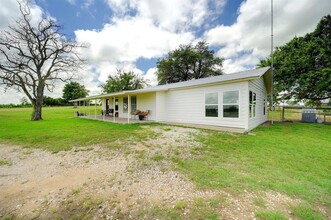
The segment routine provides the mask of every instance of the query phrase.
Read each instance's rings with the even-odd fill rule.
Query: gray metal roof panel
[[[112,96],[130,94],[140,93],[144,93],[160,91],[165,91],[171,89],[181,88],[195,86],[205,85],[209,84],[225,82],[230,81],[244,79],[242,80],[256,77],[260,77],[270,70],[270,67],[263,67],[265,68],[261,68],[234,73],[215,76],[200,79],[196,79],[187,81],[174,83],[170,84],[161,85],[148,87],[143,89],[135,90],[125,91],[114,93],[97,95],[79,99],[73,100],[70,101],[76,101],[88,100]]]

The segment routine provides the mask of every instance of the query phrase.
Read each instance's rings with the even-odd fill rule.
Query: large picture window
[[[218,117],[218,93],[209,93],[205,94],[205,116],[208,117]]]
[[[137,97],[135,96],[131,96],[131,111],[135,111],[137,108]]]
[[[223,117],[234,118],[238,118],[239,116],[239,91],[225,91],[227,92],[223,92]]]
[[[256,116],[256,93],[251,91],[249,91],[249,114],[251,118]]]
[[[123,113],[128,113],[128,97],[123,97]]]

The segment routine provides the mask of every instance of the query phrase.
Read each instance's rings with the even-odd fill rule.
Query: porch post
[[[102,106],[102,110],[103,122],[105,119],[105,112],[103,108],[103,99],[101,99],[101,106],[102,104],[101,108]],[[107,103],[106,99],[107,100],[106,98],[105,102],[106,102],[104,107],[106,108]]]
[[[89,117],[91,115],[91,111],[90,106],[91,102],[90,104],[91,100],[88,100],[88,107]]]
[[[93,100],[95,101],[95,118],[96,120],[97,108],[97,104],[96,106],[97,99]]]
[[[113,104],[113,122],[115,122],[115,117],[116,113],[115,108],[115,101],[116,99],[117,98],[113,97],[114,101],[113,102],[114,106]]]
[[[281,121],[285,121],[285,115],[284,117],[285,109],[283,105],[282,110],[282,112]]]
[[[74,108],[73,106],[74,113],[74,116],[76,116],[76,112],[75,114],[76,111],[75,111],[77,107],[77,101],[72,103],[74,104]],[[75,109],[75,107],[76,107],[76,108]]]
[[[130,123],[130,118],[131,108],[130,104],[131,105],[130,99],[130,95],[128,93],[128,112],[127,116],[128,124]]]

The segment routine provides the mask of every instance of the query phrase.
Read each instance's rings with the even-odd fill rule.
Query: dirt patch
[[[198,190],[190,180],[183,174],[174,169],[170,159],[175,156],[183,158],[198,156],[192,154],[192,150],[202,147],[200,143],[195,140],[195,134],[203,134],[200,130],[196,129],[168,126],[146,126],[142,132],[147,132],[150,136],[141,140],[130,140],[126,143],[115,143],[122,146],[109,149],[104,146],[92,146],[74,149],[53,154],[49,152],[37,149],[28,149],[5,145],[0,145],[1,152],[0,159],[12,162],[7,165],[0,166],[0,217],[12,215],[20,219],[33,218],[43,219],[48,218],[74,218],[78,219],[87,218],[104,219],[123,218],[145,218],[146,213],[158,207],[166,207],[179,210],[182,218],[189,218],[191,211],[197,208],[197,201],[201,201],[209,206],[209,202],[217,199],[213,206],[218,215],[226,219],[253,219],[255,211],[260,209],[277,210],[287,213],[288,208],[300,202],[278,193],[267,191],[269,192],[254,193],[246,191],[240,195],[232,195],[225,192],[214,190]]]

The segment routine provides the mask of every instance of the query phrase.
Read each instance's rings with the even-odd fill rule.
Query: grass
[[[202,189],[218,189],[234,193],[239,193],[243,190],[256,191],[271,190],[284,193],[290,196],[301,198],[304,204],[293,208],[292,214],[302,219],[323,219],[322,215],[316,211],[316,206],[326,207],[329,213],[331,209],[331,126],[319,124],[287,123],[276,123],[270,127],[259,127],[254,130],[255,136],[242,134],[232,134],[209,131],[204,131],[205,135],[197,135],[196,140],[202,143],[202,147],[192,149],[193,158],[181,158],[179,152],[174,154],[173,160],[177,170],[186,173],[196,186]],[[0,109],[0,143],[11,144],[27,147],[41,148],[56,152],[63,150],[69,150],[75,147],[84,147],[80,150],[91,150],[91,145],[100,144],[108,148],[118,148],[124,145],[119,143],[133,143],[155,138],[160,135],[147,128],[143,130],[139,124],[119,124],[75,118],[71,107],[62,108],[43,108],[43,121],[33,122],[29,120],[32,109]],[[219,201],[206,204],[201,201],[195,201],[196,212],[190,216],[201,218],[208,216],[211,220],[219,218],[216,211]],[[143,216],[167,217],[180,218],[182,211],[189,204],[177,204],[176,209],[157,207],[147,213],[142,213]],[[277,212],[260,211],[256,215],[262,219],[283,219],[282,214]],[[169,159],[160,154],[156,154],[150,160],[156,162]],[[261,208],[265,208],[265,202],[261,199],[257,199],[252,203]],[[137,159],[145,157],[145,151],[137,155]],[[8,163],[5,161],[0,161],[0,166]],[[167,127],[164,131],[170,131]]]
[[[322,220],[324,219],[323,216],[308,205],[306,204],[302,204],[298,206],[293,208],[292,211],[292,213],[296,216],[300,217],[301,219],[308,220]]]
[[[106,122],[74,118],[74,109],[71,107],[63,107],[59,108],[43,108],[43,121],[30,121],[30,117],[32,110],[28,108],[22,108],[0,109],[0,143],[7,143],[29,147],[41,148],[56,152],[63,150],[69,150],[73,147],[78,146],[88,146],[96,144],[108,144],[118,140],[128,138],[131,136],[139,137],[139,124],[133,124],[128,125],[122,124],[114,124]]]
[[[258,211],[256,214],[257,217],[259,217],[259,219],[266,220],[285,220],[289,219],[280,213],[281,212],[275,211]]]
[[[7,166],[5,165],[10,166],[12,165],[12,162],[7,160],[1,160],[0,158],[0,166]]]
[[[235,135],[216,132],[212,132],[207,136],[197,136],[198,141],[203,143],[204,147],[198,149],[200,156],[193,159],[172,158],[177,163],[178,169],[184,172],[201,188],[225,189],[235,193],[245,189],[256,191],[270,189],[276,191],[285,193],[290,196],[299,197],[311,203],[316,203],[325,206],[330,210],[331,206],[331,160],[331,126],[316,124],[288,123],[277,123],[271,127],[259,127],[253,131],[257,136],[245,135]]]

